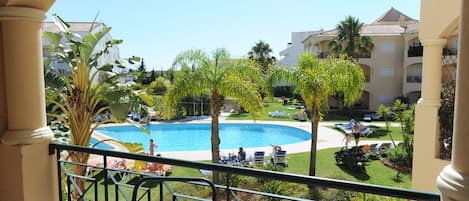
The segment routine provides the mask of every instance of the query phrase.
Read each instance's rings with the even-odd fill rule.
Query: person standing
[[[153,139],[150,139],[150,145],[149,154],[150,156],[154,156],[154,152],[155,150],[158,146],[155,144]]]
[[[354,121],[352,128],[352,133],[355,139],[355,146],[358,146],[359,141],[361,134],[361,126],[357,123],[359,122]]]
[[[345,148],[348,149],[348,145],[350,141],[350,135],[352,134],[348,133],[345,133],[345,135],[342,141],[346,140],[345,141]]]

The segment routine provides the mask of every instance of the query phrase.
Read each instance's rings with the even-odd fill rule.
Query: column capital
[[[6,130],[3,136],[0,140],[1,143],[6,144],[12,145],[25,144],[32,144],[44,141],[50,141],[53,137],[53,133],[49,127],[44,127],[36,129],[14,130]]]
[[[447,40],[448,39],[437,38],[433,38],[435,39],[421,39],[420,42],[421,42],[423,46],[444,46],[446,44]]]
[[[446,197],[452,200],[457,201],[467,200],[467,199],[469,195],[469,189],[466,187],[469,186],[469,176],[463,175],[454,170],[451,166],[452,165],[449,165],[444,168],[440,174],[437,179],[437,187],[442,194]]]
[[[24,7],[0,7],[0,21],[18,20],[41,22],[41,24],[46,17],[46,12],[42,10],[34,8]]]

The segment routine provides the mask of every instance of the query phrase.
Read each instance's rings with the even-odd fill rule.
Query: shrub
[[[286,195],[288,196],[293,194],[293,188],[286,182],[275,180],[265,180],[260,187],[260,191],[268,193],[282,195]],[[263,197],[262,201],[263,200],[270,201],[278,201],[283,200],[279,198]]]
[[[411,165],[412,158],[410,157],[409,159],[409,155],[404,147],[405,146],[397,146],[397,147],[393,149],[389,149],[386,153],[388,157],[388,159],[398,166],[410,167]]]

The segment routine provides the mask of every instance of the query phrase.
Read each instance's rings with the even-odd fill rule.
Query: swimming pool
[[[151,131],[151,135],[146,135],[138,128],[134,126],[111,126],[98,128],[97,131],[115,139],[125,142],[141,143],[148,152],[150,138],[154,139],[156,144],[158,145],[157,152],[166,151],[188,151],[211,150],[211,124],[156,124],[144,126]],[[309,140],[312,136],[307,132],[297,128],[277,125],[259,124],[219,124],[221,142],[220,149],[234,149],[240,147],[258,147],[269,146],[272,144],[279,145],[295,143]]]

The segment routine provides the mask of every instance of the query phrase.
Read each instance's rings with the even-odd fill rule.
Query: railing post
[[[163,181],[161,181],[160,184],[160,201],[163,201]]]
[[[94,183],[95,187],[94,185],[95,195],[95,201],[98,201],[98,179],[95,179]]]
[[[226,186],[226,200],[229,201],[230,201],[230,179],[231,173],[227,173],[226,176],[227,185]]]
[[[118,184],[114,184],[115,186],[115,200],[118,201],[119,199],[119,192],[117,191],[119,191],[118,187],[119,189]]]
[[[104,171],[103,169],[105,177],[104,178],[104,187],[105,193],[104,191],[105,195],[105,201],[108,201],[108,184],[107,180],[108,182],[108,178],[107,161],[107,156],[105,155],[103,155],[104,163],[103,161],[104,167]]]
[[[66,180],[67,184],[67,190],[68,188],[67,197],[68,201],[72,201],[71,196],[72,191],[71,190],[71,185],[70,176],[67,176],[67,182]]]
[[[62,193],[63,195],[62,188],[62,179],[61,174],[60,157],[60,150],[58,149],[56,150],[57,164],[58,175],[58,179],[59,185],[58,183],[59,196],[59,200],[61,201],[63,200]]]
[[[151,201],[151,188],[149,188],[148,191],[148,195],[147,198],[148,196],[148,201]]]

